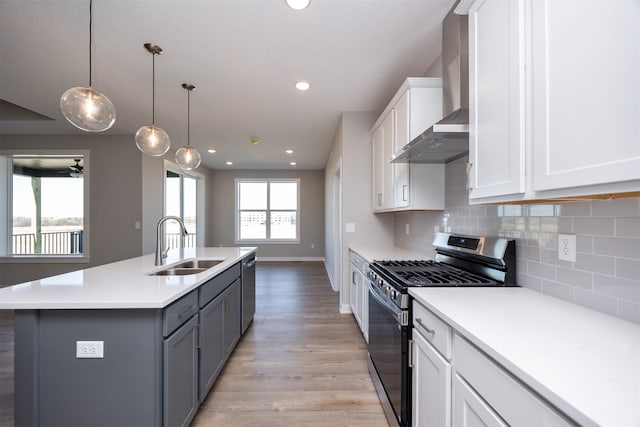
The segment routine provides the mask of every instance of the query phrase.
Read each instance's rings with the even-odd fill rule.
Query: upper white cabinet
[[[640,9],[636,0],[593,1],[567,0],[560,2],[545,0],[478,0],[462,2],[457,11],[469,13],[470,127],[470,199],[472,203],[530,200],[640,191],[640,81],[637,77],[640,73]]]
[[[393,153],[397,151],[437,121],[442,118],[442,82],[440,78],[408,78],[396,93],[375,124],[372,130],[373,158],[373,212],[412,210],[444,210],[444,164],[434,164],[389,163],[389,159]]]

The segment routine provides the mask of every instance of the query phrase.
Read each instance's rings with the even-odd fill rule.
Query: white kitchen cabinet
[[[640,190],[640,101],[640,84],[637,78],[640,73],[640,52],[637,48],[640,24],[640,11],[635,0],[593,1],[570,0],[561,2],[538,0],[464,0],[456,12],[469,14],[470,122],[470,167],[469,171],[470,203],[476,203],[547,199],[636,192]]]
[[[456,375],[453,382],[453,411],[452,415],[453,425],[457,427],[506,427],[508,426],[490,406],[460,377]]]
[[[455,333],[453,343],[453,364],[456,376],[463,378],[476,393],[479,398],[495,411],[497,415],[509,425],[519,426],[524,425],[552,427],[565,427],[574,425],[546,403],[523,384],[487,357],[478,349]],[[459,420],[464,419],[465,404],[461,404],[460,399],[467,399],[456,395],[458,391],[454,389],[454,425],[460,425]]]
[[[373,154],[373,202],[374,212],[410,210],[444,210],[444,165],[432,164],[389,163],[389,158],[400,149],[442,117],[442,81],[438,78],[408,78],[396,93],[375,124],[372,132]]]
[[[366,341],[368,342],[368,280],[366,274],[368,270],[367,263],[360,255],[355,252],[350,250],[349,252],[350,258],[350,304],[352,312],[361,330]]]
[[[484,0],[475,2],[469,13],[470,128],[469,137],[469,161],[471,165],[469,181],[471,199],[508,194],[523,193],[525,189],[525,135],[524,28],[523,24],[524,10],[524,0]]]
[[[418,327],[413,327],[413,334],[412,359],[413,363],[412,372],[412,427],[451,427],[451,365],[429,342]],[[432,335],[428,332],[424,331],[428,335]]]

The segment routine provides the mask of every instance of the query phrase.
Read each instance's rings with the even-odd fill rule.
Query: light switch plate
[[[104,358],[104,341],[76,341],[76,358]]]
[[[558,234],[558,258],[565,261],[576,262],[576,234]]]

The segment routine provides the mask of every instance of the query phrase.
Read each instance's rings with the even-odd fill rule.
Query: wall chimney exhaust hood
[[[391,156],[389,162],[406,163],[446,163],[466,155],[469,149],[469,114],[468,110],[469,100],[468,55],[468,19],[466,15],[455,15],[455,4],[443,21],[443,44],[442,51],[443,73],[443,108],[445,117],[434,124],[420,135]]]

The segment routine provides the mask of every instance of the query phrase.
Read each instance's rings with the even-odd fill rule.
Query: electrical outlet
[[[410,233],[410,226],[407,222],[407,224],[405,224],[405,234],[409,235]]]
[[[572,234],[558,234],[558,258],[565,261],[576,262],[576,235]]]
[[[104,358],[104,341],[76,341],[76,358]]]

